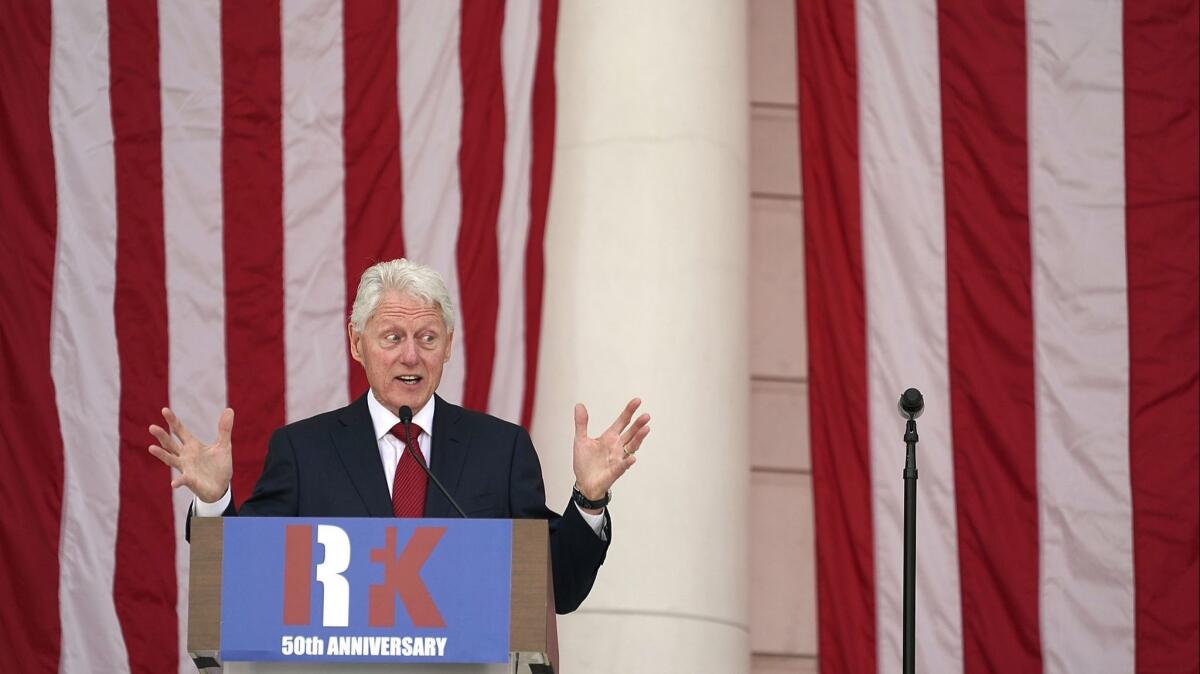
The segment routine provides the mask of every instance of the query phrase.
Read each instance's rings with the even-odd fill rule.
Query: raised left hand
[[[578,489],[590,500],[601,500],[612,486],[637,460],[636,454],[649,431],[650,414],[643,414],[630,423],[641,402],[639,398],[633,398],[608,428],[599,437],[588,437],[588,411],[582,403],[575,405],[575,436],[573,446],[573,465]]]

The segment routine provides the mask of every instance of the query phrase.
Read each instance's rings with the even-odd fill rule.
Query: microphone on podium
[[[419,449],[413,453],[417,463],[460,516],[466,520],[466,514],[451,496],[448,491],[430,470],[425,461],[423,453]],[[399,416],[405,430],[405,446],[406,452],[411,444],[411,425],[413,414],[411,408],[407,406],[400,406],[399,411]]]

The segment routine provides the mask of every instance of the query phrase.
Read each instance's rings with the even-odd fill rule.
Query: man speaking
[[[249,498],[236,510],[231,494],[233,409],[225,409],[219,418],[217,442],[208,445],[192,434],[168,407],[161,412],[171,432],[154,424],[148,429],[158,442],[148,452],[179,472],[171,486],[188,488],[196,495],[191,516],[386,517],[453,517],[457,510],[429,481],[419,461],[430,468],[468,518],[536,518],[549,520],[556,611],[571,612],[587,597],[612,535],[607,508],[611,485],[635,463],[638,449],[649,432],[649,414],[632,419],[641,402],[635,397],[599,437],[587,436],[588,412],[582,404],[576,404],[573,466],[576,480],[571,502],[561,517],[546,506],[540,464],[529,436],[520,426],[448,403],[436,395],[445,363],[450,360],[455,310],[442,278],[427,266],[400,259],[375,264],[362,274],[348,326],[351,356],[363,366],[371,390],[347,406],[287,425],[273,432],[261,476]],[[400,415],[412,415],[406,429]]]

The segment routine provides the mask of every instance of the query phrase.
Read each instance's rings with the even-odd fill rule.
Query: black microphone
[[[413,453],[417,463],[462,518],[467,518],[466,514],[451,496],[448,491],[426,465],[424,456],[419,447]],[[405,430],[405,448],[407,452],[411,444],[411,426],[413,411],[407,406],[400,406],[399,411],[399,416]]]
[[[898,401],[897,408],[902,418],[907,419],[917,419],[923,412],[924,404],[923,397],[919,390],[913,388],[909,388],[902,393]]]

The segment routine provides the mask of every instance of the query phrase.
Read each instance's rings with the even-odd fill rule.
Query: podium
[[[553,674],[557,663],[557,642],[547,523],[541,520],[481,520],[346,518],[192,518],[187,649],[201,671],[284,673],[297,672],[387,672],[454,674],[512,673]]]

